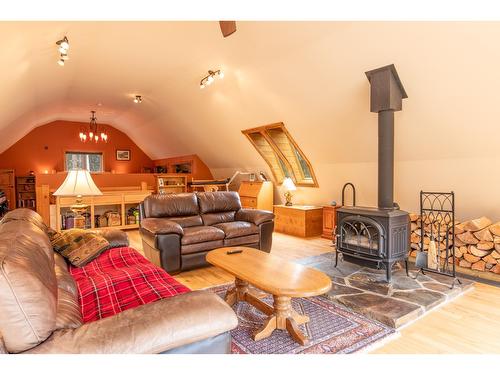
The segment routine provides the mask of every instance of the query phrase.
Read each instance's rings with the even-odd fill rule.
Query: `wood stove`
[[[386,271],[386,280],[390,283],[392,266],[395,262],[405,260],[407,272],[407,262],[408,250],[410,246],[410,222],[408,213],[399,209],[398,205],[393,201],[394,177],[394,112],[402,109],[402,98],[408,98],[393,64],[380,68],[365,73],[371,85],[371,98],[370,111],[378,114],[378,208],[352,206],[337,208],[336,229],[336,267],[338,260],[338,253],[343,254],[343,260],[379,268],[383,267]]]

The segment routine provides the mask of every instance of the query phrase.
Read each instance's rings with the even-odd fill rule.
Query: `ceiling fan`
[[[234,33],[236,30],[236,22],[234,21],[219,21],[220,28],[222,33],[224,37],[227,37]]]

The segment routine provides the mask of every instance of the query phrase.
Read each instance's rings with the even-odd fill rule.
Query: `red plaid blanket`
[[[178,282],[164,270],[154,265],[135,250],[129,247],[109,249],[85,266],[80,268],[69,265],[69,270],[76,282],[78,287],[80,304],[84,323],[114,315],[122,311],[165,298],[188,292],[191,290]]]

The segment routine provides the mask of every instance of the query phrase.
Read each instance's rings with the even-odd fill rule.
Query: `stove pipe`
[[[365,72],[371,85],[370,102],[370,111],[378,114],[378,207],[384,209],[393,209],[395,205],[394,200],[394,112],[402,110],[402,99],[408,98],[393,64]]]

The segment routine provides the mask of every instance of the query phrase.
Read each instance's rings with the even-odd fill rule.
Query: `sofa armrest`
[[[238,325],[237,317],[231,308],[219,297],[213,293],[206,291],[196,291],[161,300],[122,312],[116,315],[93,322],[85,324],[74,330],[69,329],[56,331],[45,341],[34,348],[22,353],[28,354],[43,353],[57,353],[136,354],[145,354],[158,353],[215,336],[233,329]]]
[[[177,234],[181,236],[184,234],[182,227],[177,223],[171,220],[162,218],[144,218],[140,224],[141,228],[148,231],[154,235],[163,234]]]
[[[235,216],[235,220],[240,221],[245,221],[253,223],[256,225],[259,225],[265,222],[272,221],[274,218],[274,214],[269,211],[253,209],[241,209],[236,212]]]

